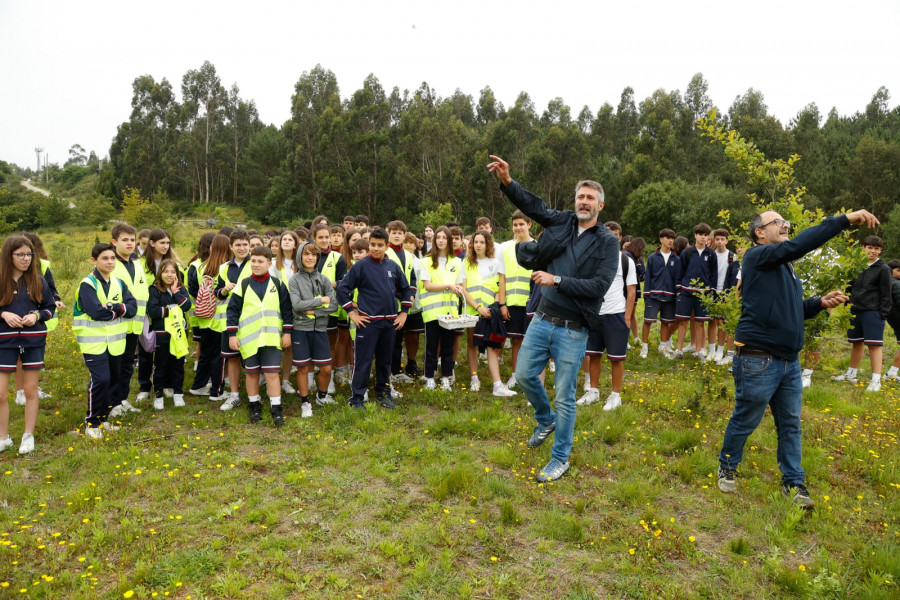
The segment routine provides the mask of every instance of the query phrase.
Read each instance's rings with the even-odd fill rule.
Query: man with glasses
[[[801,466],[801,371],[798,354],[804,344],[804,320],[846,301],[848,297],[839,291],[803,300],[802,284],[790,263],[819,247],[852,224],[873,227],[879,224],[879,220],[865,209],[829,218],[789,239],[790,224],[773,210],[756,215],[750,222],[749,231],[754,246],[746,251],[742,264],[742,312],[735,334],[736,355],[733,365],[735,388],[735,408],[727,426],[719,459],[718,486],[723,493],[736,491],[735,472],[741,460],[745,441],[761,422],[767,406],[771,409],[778,437],[777,459],[782,475],[782,492],[802,508],[811,508],[814,504],[805,486],[805,473]]]

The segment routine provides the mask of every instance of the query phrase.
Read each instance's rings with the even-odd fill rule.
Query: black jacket
[[[856,311],[874,310],[879,312],[882,319],[886,319],[891,310],[892,302],[891,284],[892,280],[891,269],[879,258],[859,275],[851,285],[850,294],[851,310]]]
[[[559,292],[571,298],[580,311],[589,328],[593,330],[603,328],[599,312],[604,297],[616,274],[620,257],[618,239],[601,222],[583,235],[593,235],[583,255],[578,257],[576,276],[563,277],[558,287]],[[577,215],[572,211],[561,211],[548,208],[543,199],[523,188],[513,180],[508,187],[501,184],[502,190],[512,203],[545,229],[538,241],[517,243],[516,248],[517,260],[522,267],[533,270],[546,270],[547,265],[569,246],[578,227]]]

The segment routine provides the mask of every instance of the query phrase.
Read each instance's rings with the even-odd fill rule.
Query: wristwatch
[[[561,282],[561,277],[557,275],[553,277],[553,283],[554,287],[558,287]]]

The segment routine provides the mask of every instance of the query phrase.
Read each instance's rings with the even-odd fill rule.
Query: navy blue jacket
[[[600,330],[604,324],[599,314],[603,299],[617,272],[620,259],[619,240],[600,222],[581,236],[591,236],[583,241],[578,239],[578,221],[575,212],[550,209],[541,198],[522,187],[514,180],[507,186],[501,184],[501,189],[512,203],[545,229],[538,241],[517,243],[516,248],[517,260],[521,266],[535,270],[544,270],[562,277],[558,287],[543,290],[542,302],[553,301],[554,297],[562,296],[568,299],[581,314],[581,319],[591,330]],[[555,269],[558,262],[567,267],[571,264],[571,272],[559,271]],[[581,253],[576,258],[572,251],[577,241]]]
[[[192,304],[185,286],[180,286],[173,296],[169,291],[161,292],[156,285],[149,286],[149,297],[147,303],[147,315],[151,320],[151,328],[157,332],[157,336],[168,336],[169,334],[165,330],[165,319],[169,314],[168,306],[174,304],[178,305],[186,315]]]
[[[742,312],[734,337],[737,344],[768,352],[781,359],[792,361],[796,359],[804,343],[804,320],[815,316],[822,310],[820,297],[814,297],[804,301],[802,283],[790,263],[814,250],[849,226],[846,214],[828,218],[818,225],[808,228],[792,239],[781,243],[754,246],[746,251],[742,264]]]
[[[353,290],[358,290],[358,310],[361,314],[369,316],[371,320],[393,320],[397,315],[397,302],[400,301],[400,312],[407,313],[412,304],[410,298],[415,296],[415,291],[409,284],[400,266],[390,259],[375,260],[370,256],[366,256],[355,263],[338,285],[336,290],[338,303],[349,313],[353,310]]]
[[[682,267],[682,276],[678,283],[678,291],[688,293],[696,293],[701,290],[691,282],[697,278],[706,288],[715,289],[717,280],[717,255],[708,245],[701,253],[695,246],[687,246],[680,256]]]
[[[658,248],[648,259],[645,271],[644,290],[644,296],[663,302],[671,302],[675,300],[678,282],[681,278],[682,264],[678,256],[672,251],[669,256],[668,263],[665,263],[661,252]]]
[[[865,311],[878,311],[883,320],[887,318],[893,304],[892,299],[891,288],[893,279],[891,269],[879,258],[873,264],[868,266],[853,282],[849,290],[851,308],[854,312]]]
[[[55,313],[55,299],[45,278],[40,278],[42,286],[42,298],[40,303],[35,303],[29,296],[24,277],[20,277],[16,291],[9,305],[0,306],[0,312],[11,312],[22,318],[32,311],[38,310],[40,314],[35,324],[29,327],[13,328],[8,325],[5,320],[0,319],[0,348],[39,347],[46,343],[47,328],[45,322],[53,317]]]

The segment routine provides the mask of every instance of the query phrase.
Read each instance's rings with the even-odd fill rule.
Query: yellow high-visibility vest
[[[526,269],[520,266],[517,261],[516,254],[516,241],[509,241],[504,248],[503,255],[505,273],[506,295],[506,302],[507,306],[526,306],[530,295],[530,289],[532,270]]]
[[[452,291],[438,291],[434,292],[428,291],[424,288],[425,281],[420,279],[418,297],[422,311],[423,322],[431,322],[441,315],[447,315],[458,316],[458,297]],[[456,257],[448,257],[445,265],[432,268],[432,261],[431,257],[425,257],[423,265],[429,275],[431,283],[443,285],[451,285],[456,283],[462,268],[462,261]]]
[[[73,326],[73,331],[82,354],[101,354],[108,350],[110,355],[117,356],[124,354],[127,334],[129,329],[129,321],[120,317],[109,321],[97,321],[78,308],[80,287],[76,292]],[[122,303],[124,298],[123,283],[115,276],[110,277],[109,294],[105,293],[101,284],[92,274],[83,279],[81,283],[87,283],[95,288],[99,302],[104,306],[109,302],[116,304]]]
[[[261,299],[249,284],[244,291],[244,285],[237,285],[231,293],[244,298],[236,336],[240,343],[239,349],[241,356],[245,359],[256,354],[261,347],[269,346],[281,349],[281,338],[283,326],[280,309],[280,298],[278,290],[280,283],[277,278],[270,277],[266,283],[266,291]]]
[[[465,260],[466,285],[466,289],[471,298],[480,306],[489,307],[495,300],[495,296],[499,289],[499,272],[483,281],[476,261],[474,265]],[[470,306],[466,303],[464,314],[477,315],[478,311]]]

